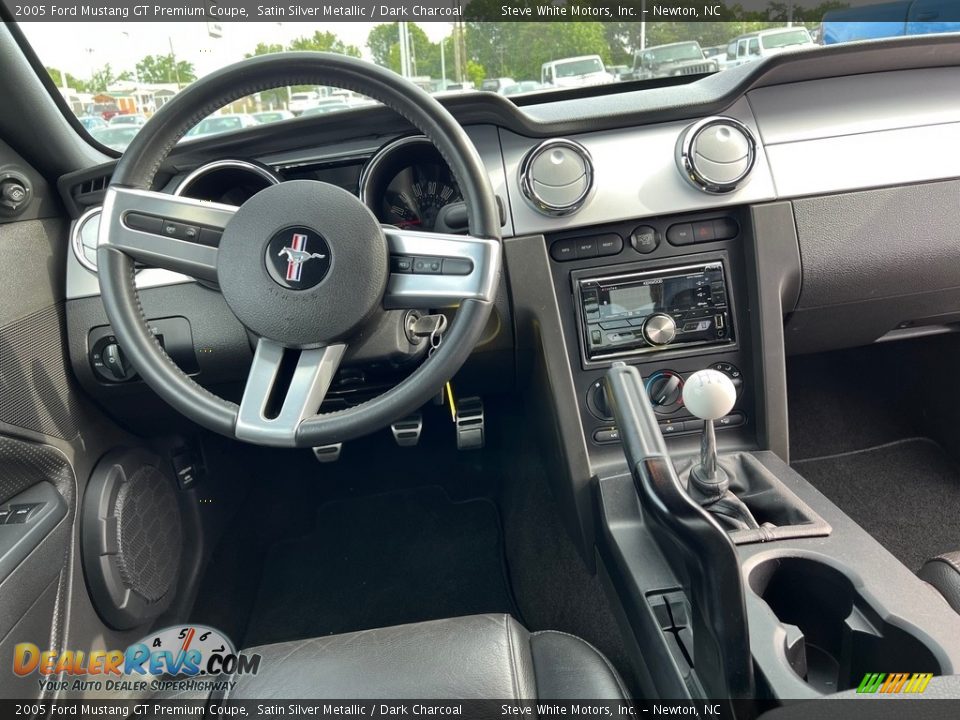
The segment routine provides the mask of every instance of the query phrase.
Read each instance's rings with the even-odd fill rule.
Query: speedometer
[[[449,231],[447,227],[438,227],[438,219],[445,207],[462,201],[463,197],[449,168],[433,145],[424,137],[410,137],[387,145],[371,159],[364,171],[361,181],[361,197],[382,222],[404,228]]]

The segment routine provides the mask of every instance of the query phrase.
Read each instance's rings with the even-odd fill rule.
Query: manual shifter
[[[699,463],[692,468],[689,475],[688,492],[703,507],[737,529],[744,528],[755,529],[759,526],[749,509],[729,489],[730,479],[718,462],[714,421],[729,414],[736,402],[736,389],[731,379],[722,372],[710,368],[695,372],[687,380],[683,389],[683,402],[689,412],[704,421]]]

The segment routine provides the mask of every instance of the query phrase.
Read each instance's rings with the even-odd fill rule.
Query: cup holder
[[[786,557],[767,560],[754,567],[747,578],[751,590],[769,606],[786,631],[784,653],[790,668],[815,690],[824,693],[832,693],[857,687],[867,672],[941,673],[941,668],[933,653],[919,640],[906,631],[883,620],[867,603],[843,573],[821,562],[801,557]]]

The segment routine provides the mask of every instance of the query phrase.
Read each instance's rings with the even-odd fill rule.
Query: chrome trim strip
[[[254,173],[273,185],[279,184],[282,180],[278,175],[269,168],[249,161],[233,159],[224,159],[208,163],[197,168],[180,181],[173,192],[173,196],[184,196],[189,187],[200,178],[209,173],[228,168],[238,169]]]

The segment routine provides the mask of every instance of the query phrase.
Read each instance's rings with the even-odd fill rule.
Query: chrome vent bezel
[[[77,220],[73,227],[71,234],[71,245],[74,255],[79,263],[88,270],[95,273],[99,271],[96,263],[91,261],[85,256],[84,251],[81,234],[83,227],[95,216],[99,216],[102,211],[102,206],[97,206],[89,209],[82,214]]]
[[[755,135],[745,123],[728,116],[712,116],[693,123],[681,133],[677,149],[677,162],[680,172],[691,185],[702,192],[718,195],[730,193],[740,188],[748,179],[755,165],[757,156],[757,143]],[[748,159],[746,169],[734,180],[722,183],[709,179],[700,172],[693,157],[693,148],[697,138],[703,131],[717,125],[725,125],[733,127],[745,136],[748,146]]]
[[[534,209],[545,215],[557,217],[571,215],[577,212],[583,207],[593,190],[595,178],[593,160],[588,150],[578,142],[565,138],[554,138],[545,141],[536,146],[526,153],[520,165],[519,172],[520,189],[525,198]],[[575,201],[564,205],[558,205],[547,201],[538,195],[533,185],[531,174],[533,164],[542,154],[556,147],[562,147],[572,150],[580,156],[584,164],[586,180],[585,188]]]

